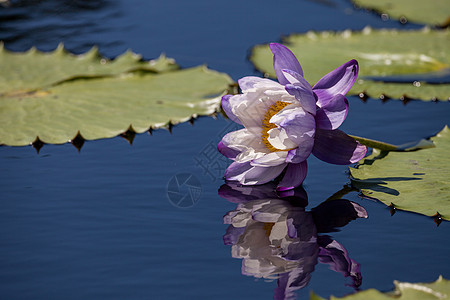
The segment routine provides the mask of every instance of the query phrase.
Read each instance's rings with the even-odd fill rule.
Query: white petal
[[[241,184],[248,185],[252,185],[263,184],[268,182],[276,178],[283,170],[287,165],[286,163],[275,166],[269,167],[263,167],[253,166],[248,170],[242,174],[241,180],[239,180]]]
[[[257,151],[253,148],[250,148],[242,152],[236,156],[235,161],[240,163],[256,160],[267,155],[266,153]],[[267,148],[263,149],[267,152],[269,151]]]
[[[231,132],[225,135],[222,140],[222,143],[226,146],[232,149],[237,150],[241,152],[251,151],[260,152],[269,152],[265,146],[262,142],[261,135],[256,135],[244,128],[236,131]]]
[[[296,148],[298,145],[289,139],[289,138],[284,128],[273,128],[268,131],[269,135],[267,139],[272,146],[277,149],[282,150],[286,150]]]
[[[270,85],[276,86],[278,83],[272,80],[259,77],[252,76],[248,76],[242,78],[238,80],[239,87],[240,87],[243,93],[254,91],[260,86],[272,86]]]
[[[285,164],[285,160],[287,155],[287,151],[282,151],[278,152],[272,152],[261,157],[253,160],[250,164],[253,166],[268,167],[273,166],[277,166],[281,164]]]
[[[287,93],[282,85],[270,80],[261,80],[253,85],[253,88],[242,94],[230,98],[229,101],[232,111],[239,119],[246,128],[256,134],[260,134],[261,132],[262,122],[270,106],[274,105],[278,101],[296,102],[295,98]]]
[[[289,105],[273,116],[270,120],[270,122],[278,125],[283,121],[290,116],[297,115],[306,115],[307,113],[301,106],[297,105]]]
[[[261,79],[253,86],[257,89],[266,90],[271,90],[284,89],[284,86],[280,84],[276,81],[268,79],[263,78],[259,78]]]

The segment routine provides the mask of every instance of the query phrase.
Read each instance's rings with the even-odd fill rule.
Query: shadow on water
[[[330,236],[320,234],[336,231],[338,227],[343,227],[352,220],[368,217],[366,210],[361,206],[353,202],[343,199],[325,201],[310,211],[306,211],[305,207],[308,203],[306,191],[302,188],[285,192],[277,193],[273,184],[253,187],[245,187],[230,183],[220,186],[219,195],[229,201],[237,204],[236,208],[226,213],[224,217],[224,223],[229,225],[223,238],[225,244],[231,246],[231,253],[234,258],[242,259],[241,271],[243,275],[278,281],[274,293],[274,299],[294,299],[297,291],[307,286],[317,263],[327,264],[331,270],[351,278],[350,286],[357,290],[362,282],[360,264],[351,259],[347,250]]]

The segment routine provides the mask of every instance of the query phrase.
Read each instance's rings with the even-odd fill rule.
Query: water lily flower
[[[270,46],[273,56],[273,63],[278,82],[268,79],[251,76],[237,80],[243,93],[236,95],[225,95],[222,99],[222,108],[231,120],[245,127],[242,129],[226,134],[218,145],[219,152],[234,161],[225,172],[225,180],[237,181],[244,185],[264,184],[280,176],[281,178],[276,190],[288,190],[301,185],[307,174],[307,159],[311,153],[325,162],[344,165],[357,162],[365,156],[367,148],[337,128],[344,122],[348,112],[348,102],[344,95],[349,91],[356,79],[358,72],[358,64],[356,60],[351,60],[324,76],[312,87],[303,77],[303,69],[293,53],[287,47],[273,42]]]

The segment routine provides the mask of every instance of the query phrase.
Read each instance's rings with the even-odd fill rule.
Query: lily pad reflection
[[[357,288],[361,285],[362,279],[359,263],[351,259],[346,249],[339,243],[327,235],[319,235],[319,233],[331,232],[357,218],[367,218],[367,213],[364,208],[353,202],[342,199],[327,201],[309,211],[304,210],[308,202],[306,193],[302,188],[280,193],[275,192],[275,186],[271,184],[251,187],[228,183],[219,188],[219,195],[229,201],[237,204],[237,208],[225,214],[224,224],[230,224],[223,237],[225,245],[231,245],[231,253],[234,258],[242,259],[242,274],[261,278],[277,280],[277,287],[274,292],[274,299],[288,299],[295,298],[295,291],[303,288],[308,285],[315,266],[318,262],[328,264],[330,269],[351,278],[350,286]]]

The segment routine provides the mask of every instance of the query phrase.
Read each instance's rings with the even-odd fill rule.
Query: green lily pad
[[[375,300],[433,300],[446,299],[450,297],[450,281],[445,279],[441,275],[435,282],[429,283],[414,283],[394,281],[395,288],[394,291],[384,293],[374,289],[370,289],[362,291],[340,298],[331,296],[329,300],[357,300],[359,299],[364,300],[368,299]],[[311,292],[310,300],[325,300],[325,299]]]
[[[378,199],[385,204],[398,209],[415,212],[429,216],[437,215],[446,220],[450,220],[450,159],[448,155],[450,148],[450,131],[447,126],[432,139],[436,147],[409,152],[388,152],[375,149],[372,155],[362,160],[356,168],[350,168],[352,179],[352,185],[359,189],[366,196]]]
[[[450,22],[450,7],[447,0],[430,0],[426,1],[418,0],[352,0],[353,3],[360,7],[368,9],[374,10],[381,14],[386,14],[391,18],[398,19],[403,23],[407,21],[418,23],[428,24],[442,26],[448,26]]]
[[[45,143],[59,144],[68,142],[76,137],[78,133],[85,139],[90,140],[113,137],[126,131],[130,128],[138,133],[167,125],[186,121],[193,117],[214,113],[220,106],[220,98],[226,91],[232,80],[228,75],[210,70],[203,66],[188,69],[178,70],[173,60],[163,57],[153,62],[143,62],[130,54],[126,54],[113,61],[98,62],[104,58],[85,58],[94,55],[89,53],[81,56],[75,56],[58,49],[50,54],[33,50],[22,54],[13,54],[3,50],[4,60],[8,57],[16,63],[4,63],[9,67],[1,69],[0,116],[0,144],[15,146],[28,145],[38,139]],[[33,75],[26,73],[34,66],[40,69],[31,71]],[[14,76],[8,73],[16,66]],[[48,59],[55,56],[55,60]],[[75,63],[79,59],[79,66]]]
[[[33,47],[26,52],[20,53],[13,52],[6,50],[2,44],[0,44],[0,61],[1,69],[0,94],[9,94],[28,91],[46,87],[68,80],[80,77],[90,77],[111,76],[121,73],[140,69],[157,72],[170,71],[179,68],[173,59],[169,59],[162,55],[158,60],[143,61],[141,56],[130,51],[128,51],[113,60],[101,57],[96,47],[81,55],[75,55],[67,52],[61,43],[53,52],[42,52]]]
[[[424,74],[444,72],[450,68],[450,30],[432,30],[428,29],[403,31],[395,30],[377,30],[366,28],[359,32],[346,31],[342,32],[309,32],[305,34],[296,34],[286,37],[283,41],[293,52],[299,60],[302,66],[305,78],[312,84],[316,82],[323,76],[347,61],[351,59],[357,59],[360,66],[359,76],[349,94],[383,98],[434,100],[450,100],[450,84],[432,84],[424,82],[422,78]],[[257,69],[269,76],[275,78],[272,62],[272,53],[267,45],[257,45],[252,50],[250,59]],[[409,79],[413,73],[417,75],[418,80],[412,79],[405,83],[398,82],[398,78],[389,80],[389,77],[407,75]],[[387,80],[394,82],[384,82]]]

